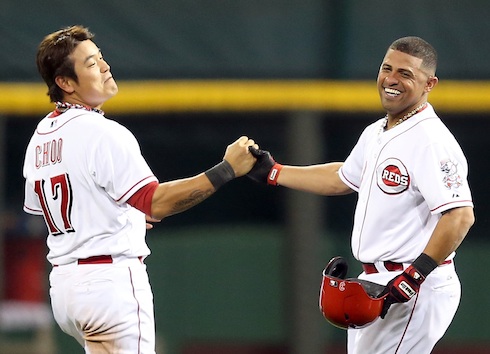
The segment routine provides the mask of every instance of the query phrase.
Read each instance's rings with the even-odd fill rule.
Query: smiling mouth
[[[384,92],[389,96],[392,97],[396,97],[401,94],[401,91],[395,89],[389,88],[384,88]]]

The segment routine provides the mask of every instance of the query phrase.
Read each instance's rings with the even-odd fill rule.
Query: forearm
[[[277,183],[282,186],[311,193],[323,195],[342,195],[351,193],[352,191],[347,185],[343,183],[338,174],[339,169],[343,164],[339,162],[335,162],[326,164],[307,166],[292,166],[284,165],[277,180]]]
[[[473,207],[461,207],[459,208],[452,209],[442,215],[426,247],[423,252],[432,258],[437,264],[441,264],[449,255],[457,249],[466,236],[474,221]]]
[[[450,210],[442,215],[432,235],[430,240],[422,254],[408,267],[399,275],[393,278],[387,285],[385,290],[382,295],[386,295],[382,311],[380,315],[383,319],[392,304],[397,303],[403,303],[408,301],[418,293],[421,285],[430,273],[448,257],[452,252],[456,250],[463,240],[474,222],[473,208],[469,207],[461,207]]]
[[[153,195],[151,208],[152,216],[157,219],[161,219],[184,211],[200,203],[209,197],[216,191],[206,175],[202,173],[194,177],[176,180],[163,183],[160,184]]]

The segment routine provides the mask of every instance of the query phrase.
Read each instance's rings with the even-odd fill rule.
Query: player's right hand
[[[235,177],[239,177],[244,175],[249,172],[256,162],[256,158],[250,152],[249,148],[253,147],[254,148],[258,149],[258,146],[253,139],[251,139],[246,136],[242,136],[227,147],[225,152],[224,159],[230,164],[234,171]]]
[[[257,161],[247,176],[256,182],[268,184],[273,185],[277,185],[277,178],[282,166],[275,161],[270,153],[270,152],[252,147],[248,147],[251,153],[257,160]]]

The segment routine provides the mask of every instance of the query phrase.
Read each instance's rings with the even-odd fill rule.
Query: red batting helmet
[[[361,328],[366,326],[373,322],[381,313],[386,295],[382,295],[385,286],[368,281],[354,278],[345,279],[348,269],[348,265],[344,258],[340,257],[334,257],[328,264],[323,272],[323,278],[321,287],[319,303],[320,309],[325,318],[333,325],[343,329],[352,328]]]

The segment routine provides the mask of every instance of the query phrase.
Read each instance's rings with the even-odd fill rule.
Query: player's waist
[[[144,256],[133,257],[129,257],[120,255],[119,256],[107,255],[96,255],[98,256],[93,256],[86,258],[81,258],[65,264],[53,264],[53,267],[66,266],[90,265],[113,264],[124,265],[132,263],[137,263],[142,264],[144,260]]]
[[[407,263],[400,263],[389,261],[379,261],[374,263],[362,263],[362,267],[365,273],[368,274],[402,271],[407,268],[411,264]],[[453,263],[453,259],[449,259],[440,264],[439,266],[443,266],[448,265]]]

